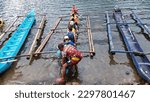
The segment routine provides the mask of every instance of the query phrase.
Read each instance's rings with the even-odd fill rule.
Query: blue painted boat
[[[125,44],[128,51],[132,51],[130,52],[132,53],[129,53],[131,57],[135,67],[137,70],[139,75],[145,80],[149,83],[150,83],[150,62],[146,55],[137,55],[133,53],[132,52],[143,52],[143,51],[138,42],[134,34],[130,29],[120,9],[116,9],[114,13],[114,17],[117,25],[118,30],[119,30]]]
[[[35,20],[35,11],[33,10],[31,10],[24,19],[20,26],[17,29],[8,40],[5,44],[0,50],[0,73],[2,73],[8,69],[12,65],[14,58],[4,59],[2,58],[5,58],[15,56],[17,55],[26,39],[28,34],[29,34],[30,29],[31,29],[33,24]]]

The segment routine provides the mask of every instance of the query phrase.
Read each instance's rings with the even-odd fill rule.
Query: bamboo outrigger
[[[131,14],[134,19],[138,22],[137,24],[143,29],[148,33],[144,33],[147,34],[150,38],[150,31],[147,25],[142,22],[142,21],[132,9],[131,12],[132,10],[132,14]]]
[[[43,16],[41,22],[39,26],[39,28],[36,34],[33,42],[31,46],[28,54],[30,55],[30,59],[29,57],[30,61],[29,63],[31,63],[31,61],[33,57],[33,53],[35,49],[35,46],[38,42],[41,36],[42,32],[43,31],[46,20],[46,16]],[[28,57],[27,58],[28,60]]]
[[[60,22],[62,18],[63,17],[59,17],[56,21],[53,27],[46,37],[45,38],[41,44],[35,52],[36,53],[37,53],[41,52],[47,43],[54,32]]]
[[[86,19],[87,25],[87,31],[89,43],[89,47],[90,57],[93,57],[95,54],[95,50],[93,42],[93,37],[92,36],[90,24],[90,19],[88,15]]]
[[[110,43],[112,38],[111,31],[109,25],[107,25],[108,31],[108,35],[110,42],[109,40],[109,45],[111,49],[110,51],[114,53],[129,53],[129,54],[131,57],[135,67],[137,70],[140,76],[145,80],[150,83],[150,62],[146,55],[145,54],[147,53],[144,53],[137,40],[134,34],[129,27],[120,9],[115,9],[113,15],[114,13],[114,18],[116,22],[116,25],[122,37],[127,49],[127,51],[122,51],[114,50],[112,47],[112,43]],[[108,18],[109,20],[108,14],[106,14],[107,16],[107,22],[109,22],[109,21]],[[148,52],[147,54],[149,54]]]

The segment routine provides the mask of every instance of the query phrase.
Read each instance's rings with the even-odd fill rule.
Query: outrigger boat
[[[110,51],[114,53],[116,52],[123,53],[129,53],[129,54],[131,57],[135,67],[137,70],[139,75],[145,80],[150,83],[150,62],[146,55],[144,54],[139,54],[139,55],[134,52],[139,52],[144,53],[137,40],[134,34],[130,29],[120,9],[115,9],[113,15],[114,13],[114,18],[116,22],[116,25],[122,37],[128,51],[115,51],[113,46],[109,47],[112,49]],[[110,31],[110,25],[108,24],[107,28],[109,35],[109,37],[108,35],[110,42],[109,40],[110,45],[113,45],[112,40],[111,34]],[[108,14],[107,17],[107,21],[109,21],[108,18]]]
[[[77,41],[78,36],[79,24],[78,11],[77,7],[74,5],[73,4],[72,10],[70,16],[71,14],[70,19],[68,26],[69,28],[70,26],[70,25],[73,21],[72,30],[73,34],[74,32],[75,44]]]
[[[80,84],[78,82],[74,82],[72,83],[71,80],[74,79],[75,80],[77,78],[78,74],[78,67],[76,65],[70,66],[71,65],[67,66],[66,71],[65,83],[62,82],[61,78],[56,79],[56,82],[54,83],[59,84],[63,84],[61,83],[66,84],[71,83],[69,84],[73,83],[71,84]],[[78,30],[79,27],[76,28],[78,29],[75,29],[75,24],[76,22],[77,26],[79,26],[78,23],[79,25],[79,20],[77,11],[78,11],[76,7],[75,8],[75,4],[72,8],[72,12],[71,12],[69,21],[68,26],[68,30],[70,26],[72,29],[73,34],[74,32],[75,42],[73,43],[77,43],[77,36],[79,35],[77,35],[79,28]],[[61,63],[61,59],[60,55],[61,57],[61,52],[59,51],[57,51],[57,55],[59,59],[58,62],[58,64],[62,67]],[[70,25],[71,20],[72,21],[74,22],[73,25]],[[66,58],[66,62],[68,59],[69,58]],[[74,46],[76,46],[75,44]],[[73,19],[75,20],[72,20]]]
[[[6,43],[0,50],[0,73],[2,73],[8,69],[12,64],[14,60],[14,58],[5,59],[5,58],[10,57],[16,56],[20,50],[27,37],[27,35],[28,35],[31,28],[35,20],[35,11],[33,10],[31,10],[27,15],[20,26],[17,29],[12,35]]]

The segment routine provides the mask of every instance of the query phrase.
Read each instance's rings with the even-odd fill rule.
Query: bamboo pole
[[[60,22],[62,18],[60,16],[56,21],[54,25],[51,30],[45,38],[44,40],[35,52],[36,53],[37,53],[41,52],[50,38],[54,32]]]
[[[11,58],[17,58],[31,56],[28,54],[21,54],[23,55],[12,56],[8,57],[0,58],[0,62],[2,60],[10,59],[11,61]],[[34,53],[31,55],[44,54],[56,53],[58,51],[45,51],[43,52]],[[83,50],[79,50],[80,52],[85,53],[91,53],[91,52]]]
[[[134,23],[122,23],[110,22],[112,23],[108,22],[110,23],[106,23],[106,25],[109,24],[109,25],[113,25],[114,23],[114,25],[118,24],[122,25],[129,24],[135,24],[146,25],[148,23],[136,23],[138,22]],[[108,14],[107,12],[106,14]]]
[[[88,17],[86,19],[87,31],[89,44],[89,51],[91,52],[92,50],[91,51],[91,47],[90,40],[91,40],[89,36],[89,31],[90,27],[89,29]],[[90,55],[91,57],[91,53],[90,53]]]
[[[12,60],[4,61],[0,62],[1,63],[7,63],[10,62],[8,63],[12,62],[16,62],[18,60],[16,59]]]
[[[95,55],[95,50],[93,42],[93,36],[91,30],[92,29],[88,29],[91,31],[89,31],[90,33],[89,34],[91,39],[91,43],[92,51],[93,55]],[[89,28],[91,28],[90,23],[90,19],[88,15],[88,17],[89,21],[88,19],[89,23]]]
[[[150,31],[147,25],[142,22],[142,21],[133,10],[130,11],[133,13],[131,14],[137,22],[137,23],[141,28],[143,28],[144,30],[146,30],[147,33],[144,33],[147,34],[148,36],[150,36]],[[148,34],[147,33],[148,33]]]
[[[14,22],[10,24],[6,30],[5,29],[4,34],[3,32],[0,36],[0,41],[3,37],[10,29],[18,19],[18,16],[14,21]]]
[[[91,36],[90,32],[91,34],[90,25],[89,17],[88,15],[86,19],[87,25],[87,31],[89,43],[89,47],[90,57],[93,57],[94,55],[92,41]]]
[[[28,54],[31,56],[27,57],[27,59],[30,59],[30,63],[33,57],[32,53],[33,53],[35,49],[34,50],[35,46],[39,40],[41,36],[42,32],[43,31],[46,19],[46,16],[43,16],[41,22],[39,26],[39,28],[37,32],[33,42],[31,46]]]
[[[45,14],[42,18],[42,20],[40,24],[39,29],[37,33],[40,33],[37,35],[37,39],[35,40],[39,41],[40,38],[45,24],[46,22],[46,16]]]
[[[114,48],[114,45],[112,40],[112,36],[111,27],[109,23],[110,23],[109,16],[108,12],[106,12],[106,16],[107,24],[107,33],[108,39],[109,49],[110,53]]]

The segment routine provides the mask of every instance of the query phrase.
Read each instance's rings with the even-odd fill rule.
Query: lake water
[[[106,28],[106,22],[105,13],[107,10],[110,14],[110,18],[112,19],[112,12],[114,7],[118,7],[122,8],[125,18],[130,22],[135,22],[129,16],[131,12],[129,9],[134,9],[136,13],[137,13],[144,23],[147,23],[150,27],[150,1],[148,0],[0,0],[0,17],[5,20],[5,25],[4,29],[18,16],[22,16],[26,15],[28,11],[34,8],[37,14],[36,18],[36,22],[19,54],[27,54],[33,41],[35,35],[39,24],[41,19],[41,14],[46,14],[46,18],[47,20],[44,31],[41,39],[41,43],[50,30],[54,23],[56,19],[60,16],[68,16],[63,18],[58,27],[62,29],[56,30],[54,34],[51,38],[48,43],[45,47],[43,51],[56,50],[58,43],[62,42],[62,39],[67,30],[62,28],[67,28],[70,13],[72,5],[74,4],[78,7],[81,21],[79,41],[80,45],[78,47],[79,50],[88,50],[88,40],[87,33],[85,29],[86,21],[86,15],[90,16],[91,28],[96,54],[94,58],[90,59],[89,57],[85,57],[78,65],[79,69],[79,77],[80,83],[84,85],[86,84],[95,85],[95,84],[102,85],[108,84],[112,85],[117,84],[146,84],[138,75],[132,62],[127,54],[117,54],[113,56],[108,54],[108,42]],[[52,84],[54,80],[59,76],[59,67],[56,59],[49,58],[56,55],[54,54],[49,54],[47,55],[43,55],[39,58],[34,60],[30,66],[29,64],[29,60],[26,59],[26,57],[21,58],[16,62],[12,66],[10,69],[0,76],[0,84]],[[140,44],[145,52],[150,51],[149,43],[149,39],[146,39],[143,35],[140,28],[136,24],[130,25],[132,30],[135,34]],[[114,25],[112,25],[113,37],[113,41],[116,49],[124,49],[124,45],[120,36],[117,30]],[[21,17],[15,25],[17,26],[22,20]]]

